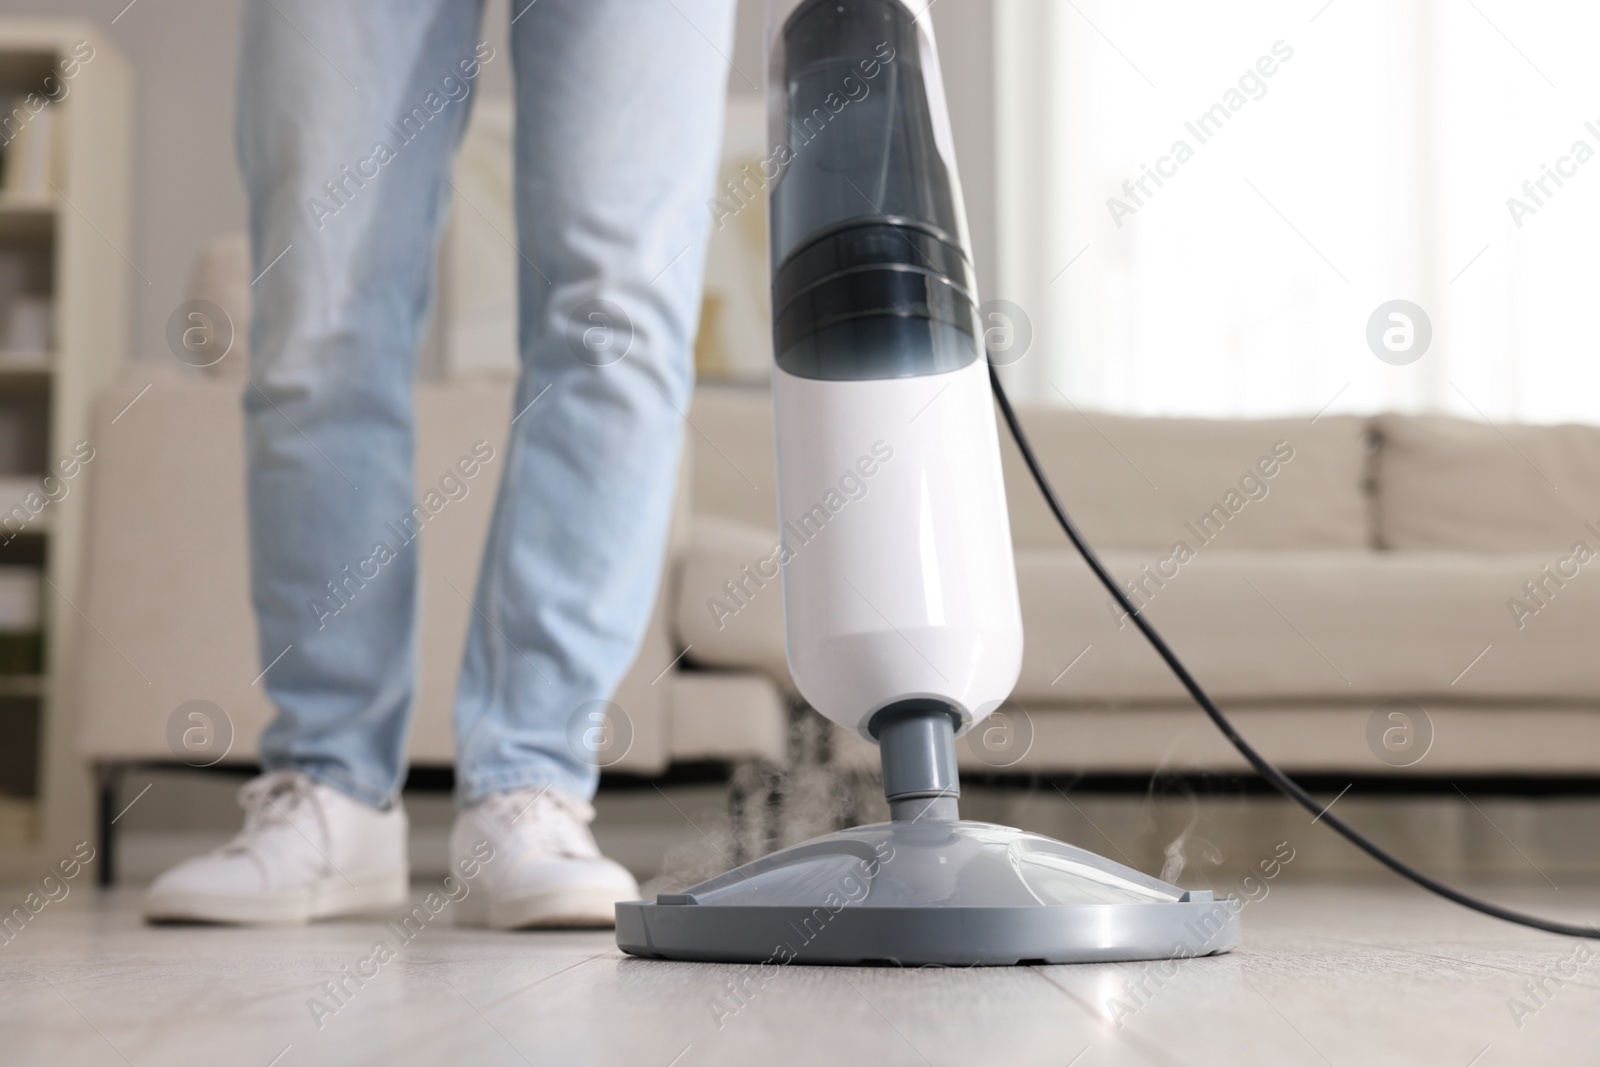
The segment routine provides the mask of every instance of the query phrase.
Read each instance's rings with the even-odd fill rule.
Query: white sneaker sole
[[[169,921],[251,925],[300,925],[316,920],[355,914],[401,905],[409,898],[409,872],[403,870],[351,880],[336,876],[308,889],[246,894],[224,894],[170,890],[148,893],[142,910],[146,921]]]
[[[480,891],[470,895],[457,906],[456,923],[462,926],[476,926],[504,930],[533,929],[609,929],[615,926],[615,903],[632,898],[611,888],[593,887],[566,887],[508,900],[487,900],[487,893]]]

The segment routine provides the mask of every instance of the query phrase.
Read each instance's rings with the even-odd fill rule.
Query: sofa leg
[[[115,883],[115,833],[113,822],[117,814],[115,807],[118,795],[118,789],[123,776],[123,768],[116,764],[98,764],[96,768],[97,788],[97,847],[99,863],[96,880],[101,888],[111,888]]]

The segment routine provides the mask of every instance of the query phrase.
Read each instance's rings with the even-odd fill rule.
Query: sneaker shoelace
[[[314,780],[295,770],[278,770],[253,778],[240,787],[236,799],[245,812],[244,828],[222,848],[223,852],[248,854],[260,863],[257,846],[271,835],[286,831],[298,837],[305,837],[304,818],[296,822],[294,818],[304,808],[309,808],[315,820],[321,843],[307,836],[306,841],[324,866],[329,865],[324,852],[330,837],[327,817],[317,796]]]
[[[482,802],[493,819],[529,850],[567,856],[590,856],[594,851],[591,837],[585,829],[595,813],[590,805],[551,788],[539,787],[492,794]]]

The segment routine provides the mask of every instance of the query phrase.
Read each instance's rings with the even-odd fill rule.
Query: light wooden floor
[[[1244,948],[1231,956],[1188,962],[1164,984],[1144,964],[974,970],[785,968],[718,1023],[713,1005],[726,994],[731,968],[635,960],[619,955],[608,933],[500,934],[454,928],[436,920],[319,1026],[307,1004],[322,984],[369,955],[376,940],[396,940],[379,921],[347,921],[285,931],[141,926],[131,889],[104,895],[77,884],[0,949],[0,1064],[297,1067],[302,1064],[624,1064],[642,1067],[694,1067],[701,1064],[1054,1065],[1412,1065],[1586,1064],[1600,1061],[1600,954],[1576,961],[1572,942],[1484,920],[1390,882],[1343,886],[1298,882],[1286,871],[1264,900],[1244,908]],[[1582,921],[1600,912],[1600,889],[1565,884],[1559,889],[1493,887],[1500,900]],[[1537,1000],[1524,987],[1573,961],[1579,970],[1563,984],[1547,979]],[[1533,1011],[1518,1023],[1508,1004],[1514,997]],[[1133,996],[1124,985],[1142,979],[1147,992]]]

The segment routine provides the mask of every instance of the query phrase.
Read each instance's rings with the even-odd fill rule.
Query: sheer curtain
[[[1137,413],[1227,417],[1329,411],[1435,410],[1491,419],[1600,421],[1600,375],[1586,297],[1600,290],[1600,157],[1600,106],[1583,112],[1599,80],[1584,52],[1600,27],[1600,13],[1574,2],[1513,5],[1505,0],[1357,0],[1199,5],[1168,0],[1000,0],[997,13],[1000,292],[1032,320],[1033,346],[1007,373],[1013,386],[1037,401]],[[1422,309],[1400,321],[1378,313],[1378,336],[1397,324],[1432,338],[1425,352],[1379,358],[1368,335],[1379,307],[1399,299]]]

